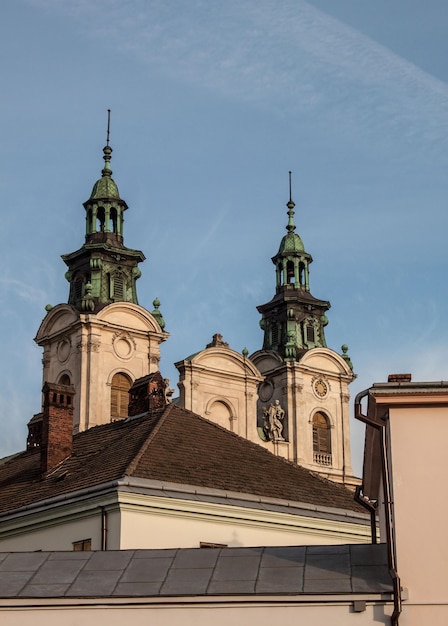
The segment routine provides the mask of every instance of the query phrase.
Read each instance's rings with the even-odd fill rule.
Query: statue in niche
[[[275,400],[269,407],[263,407],[263,430],[267,439],[274,442],[279,441],[284,441],[284,437],[282,436],[283,426],[283,420],[285,415],[285,411],[281,406],[279,400]]]

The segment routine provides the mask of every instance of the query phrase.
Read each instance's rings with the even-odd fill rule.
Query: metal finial
[[[109,146],[110,128],[110,118],[111,110],[109,109],[107,110],[108,114],[107,132],[107,140],[106,145]]]
[[[289,200],[286,205],[288,209],[288,224],[286,228],[288,232],[293,233],[296,227],[294,223],[294,210],[295,204],[292,199],[292,173],[293,172],[289,171],[289,196],[290,194]]]

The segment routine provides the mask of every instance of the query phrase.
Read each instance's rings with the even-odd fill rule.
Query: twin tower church
[[[103,424],[128,418],[129,404],[138,405],[139,389],[144,385],[154,400],[152,407],[166,406],[170,402],[192,411],[277,455],[334,481],[352,487],[359,482],[353,475],[351,464],[348,385],[355,379],[345,345],[342,356],[326,346],[324,331],[330,302],[313,297],[310,290],[310,266],[312,259],[296,231],[294,205],[291,195],[287,205],[288,223],[277,253],[272,258],[275,269],[275,294],[269,302],[258,306],[264,338],[262,348],[252,354],[235,352],[217,333],[205,348],[175,364],[179,372],[179,397],[175,397],[167,379],[159,372],[160,346],[168,337],[158,301],[154,300],[152,313],[138,304],[137,280],[142,275],[138,265],[145,259],[143,252],[125,247],[123,225],[127,204],[120,196],[110,165],[112,152],[109,141],[103,151],[104,166],[88,200],[84,203],[86,228],[85,242],[79,249],[62,257],[67,267],[66,277],[69,284],[68,303],[49,307],[35,339],[43,349],[43,388],[51,391],[53,402],[72,402],[73,428],[75,433]],[[41,438],[42,416],[39,412],[29,423],[28,447]]]

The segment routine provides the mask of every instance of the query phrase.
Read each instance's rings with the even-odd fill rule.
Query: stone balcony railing
[[[327,453],[314,452],[314,463],[325,466],[331,466],[332,464],[332,455]]]

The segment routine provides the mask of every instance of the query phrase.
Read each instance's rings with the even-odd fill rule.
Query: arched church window
[[[111,394],[111,421],[114,421],[128,417],[129,391],[132,383],[129,377],[123,373],[117,373],[112,377]]]
[[[330,423],[328,417],[321,412],[316,412],[313,417],[313,452],[314,462],[320,465],[324,465],[328,466],[332,464],[331,447],[331,438]]]

